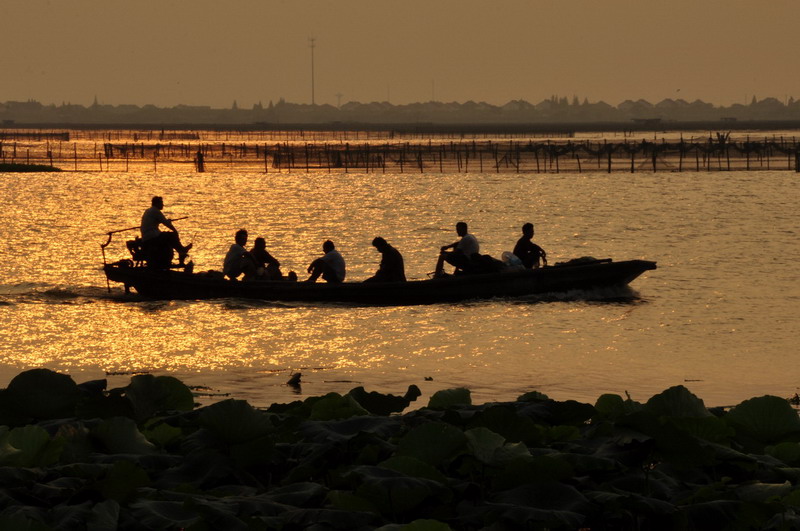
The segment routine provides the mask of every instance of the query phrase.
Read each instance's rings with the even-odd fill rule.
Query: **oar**
[[[108,239],[105,244],[101,244],[101,247],[104,248],[110,244],[113,234],[139,229],[141,227],[139,226],[132,227],[121,229],[110,231],[106,233],[108,235]],[[170,222],[182,220],[187,218],[190,216],[184,216],[179,218],[169,219]]]

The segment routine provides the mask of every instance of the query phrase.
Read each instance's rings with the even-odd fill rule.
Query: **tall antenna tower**
[[[311,52],[311,101],[312,105],[315,105],[315,97],[314,76],[314,55],[315,43],[316,39],[312,36],[309,40]]]

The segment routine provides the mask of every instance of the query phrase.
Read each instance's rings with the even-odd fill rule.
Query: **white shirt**
[[[456,245],[455,249],[461,251],[465,256],[470,257],[474,254],[479,253],[479,244],[476,238],[472,234],[467,233],[462,237]]]
[[[322,256],[321,259],[324,262],[335,272],[338,279],[343,282],[346,275],[346,271],[345,262],[342,256],[338,251],[334,249]]]
[[[152,206],[145,211],[141,220],[141,230],[142,240],[145,241],[158,237],[161,233],[158,227],[162,224],[166,224],[168,220],[160,209],[154,206]]]
[[[231,246],[225,257],[223,265],[223,273],[227,275],[230,273],[234,273],[239,274],[241,271],[242,258],[247,252],[245,248],[238,244],[234,243]]]

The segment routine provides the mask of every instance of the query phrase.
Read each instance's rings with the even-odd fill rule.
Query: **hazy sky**
[[[665,98],[699,99],[721,105],[748,101],[753,97],[800,98],[800,2],[796,0],[481,0],[286,0],[0,0],[0,101],[35,99],[45,104],[67,102],[89,105],[96,95],[101,103],[170,106],[180,103],[228,108],[235,99],[241,108],[284,98],[290,102],[311,103],[311,51],[308,37],[315,37],[315,103],[387,101],[398,104],[420,101],[484,101],[498,105],[517,98],[535,103],[554,95],[618,104],[623,100],[642,98],[655,103]]]

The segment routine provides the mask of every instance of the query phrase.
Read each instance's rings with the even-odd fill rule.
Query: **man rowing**
[[[154,196],[151,201],[151,207],[146,210],[142,217],[140,226],[142,241],[142,249],[151,256],[161,256],[163,251],[173,249],[178,252],[179,262],[182,266],[193,244],[185,246],[181,244],[178,231],[171,222],[162,212],[164,205],[162,197]],[[171,231],[163,231],[159,230],[160,225],[167,227]]]

